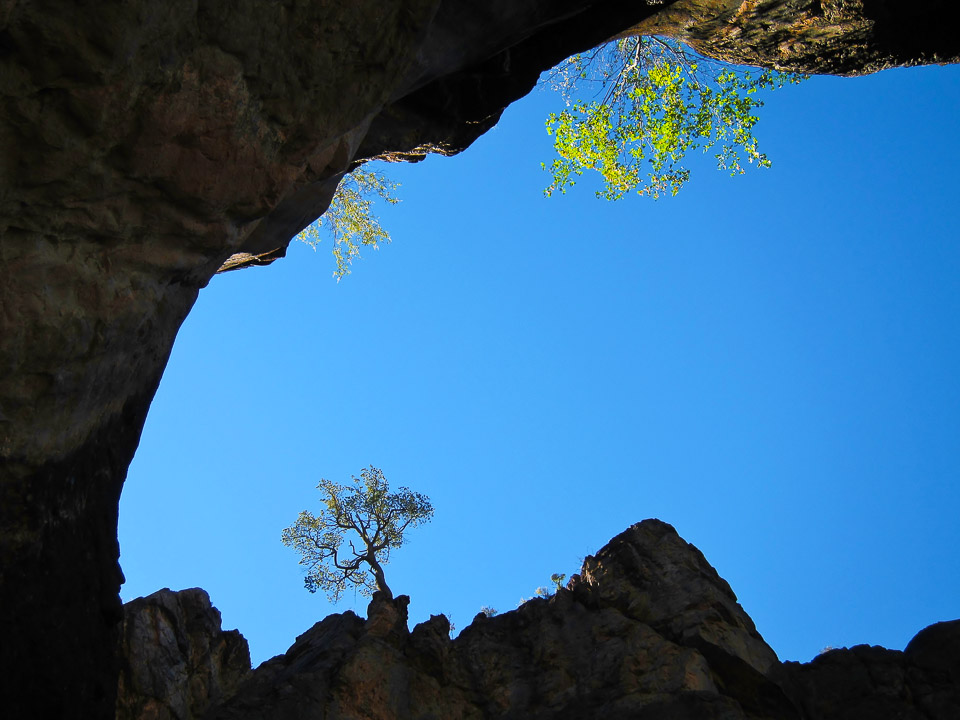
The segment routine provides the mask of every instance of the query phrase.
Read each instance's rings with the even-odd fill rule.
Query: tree
[[[536,596],[543,598],[550,598],[559,590],[563,589],[563,582],[566,578],[565,574],[555,573],[551,575],[551,581],[555,587],[550,588],[543,586],[538,587],[536,590]]]
[[[332,252],[336,260],[336,269],[333,274],[338,281],[350,273],[350,266],[355,258],[360,258],[360,247],[364,245],[378,250],[380,243],[389,243],[391,238],[372,211],[373,199],[377,196],[391,204],[400,202],[393,194],[400,184],[389,180],[379,171],[360,165],[344,177],[339,184],[329,207],[325,213],[297,235],[295,239],[310,245],[315,251],[322,238],[319,230],[326,224],[332,236],[333,242]]]
[[[718,145],[717,166],[735,175],[744,173],[743,159],[760,167],[770,167],[768,156],[760,152],[752,129],[759,119],[751,113],[764,104],[757,96],[758,91],[801,81],[806,76],[764,70],[759,75],[701,56],[675,40],[656,36],[633,36],[606,43],[585,54],[573,55],[551,72],[551,86],[565,98],[569,109],[549,115],[546,125],[558,156],[549,166],[553,180],[544,194],[565,193],[587,169],[601,173],[605,184],[598,197],[618,200],[631,191],[657,198],[666,193],[675,195],[689,177],[689,171],[681,164],[688,151],[701,147],[705,153]],[[371,210],[375,195],[393,205],[400,201],[393,194],[399,186],[377,171],[360,166],[343,177],[327,212],[295,237],[316,249],[321,240],[320,229],[326,221],[332,235],[337,281],[350,273],[350,264],[360,256],[360,246],[376,248],[392,239]],[[601,99],[587,100],[581,96],[592,87]]]
[[[303,584],[312,593],[322,589],[332,602],[337,602],[348,584],[356,586],[365,596],[379,590],[392,598],[392,593],[385,580],[382,565],[389,561],[390,550],[402,546],[406,530],[429,521],[435,512],[428,498],[403,486],[396,492],[391,492],[382,471],[372,466],[361,470],[360,479],[352,475],[352,484],[343,486],[322,478],[317,487],[321,492],[325,508],[317,517],[308,511],[301,511],[294,525],[283,530],[282,541],[284,545],[295,548],[301,555],[300,564],[308,568]],[[354,536],[346,539],[349,551],[343,545],[347,534]]]
[[[763,104],[756,92],[802,81],[805,76],[766,70],[757,75],[700,56],[674,40],[658,37],[628,37],[600,46],[590,53],[572,56],[553,72],[553,86],[563,94],[569,109],[549,115],[546,126],[559,156],[549,166],[553,181],[544,194],[564,193],[587,168],[601,173],[605,185],[598,197],[618,200],[631,191],[657,198],[666,193],[676,194],[689,177],[689,171],[681,164],[687,152],[702,146],[704,152],[719,146],[715,155],[719,168],[729,170],[733,176],[744,172],[742,160],[767,168],[771,163],[761,151],[752,130],[758,119],[752,112]],[[600,100],[584,100],[579,94],[586,88],[595,87]]]

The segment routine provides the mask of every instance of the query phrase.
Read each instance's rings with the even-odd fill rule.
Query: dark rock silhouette
[[[902,652],[864,645],[827,651],[807,664],[785,662],[778,672],[781,682],[805,713],[805,717],[838,720],[861,718],[893,718],[935,720],[960,717],[960,619],[931,625],[918,633]]]
[[[216,611],[207,607],[207,622],[185,613],[168,615],[169,629],[151,649],[149,633],[140,633],[132,649],[138,657],[125,660],[118,719],[142,717],[131,710],[148,706],[138,695],[147,686],[154,707],[179,709],[161,717],[229,720],[307,718],[332,720],[446,718],[618,719],[781,720],[899,719],[952,720],[960,716],[960,620],[923,629],[903,652],[863,646],[829,652],[806,664],[778,662],[725,582],[697,548],[683,541],[669,524],[647,519],[615,537],[551,598],[530,600],[514,611],[491,617],[481,614],[452,641],[446,617],[436,616],[408,631],[406,595],[391,600],[378,593],[370,604],[366,621],[351,612],[329,616],[299,637],[290,649],[245,676],[238,664],[223,661],[241,655],[221,648],[238,646],[236,635],[225,644]],[[176,594],[166,590],[128,605],[126,627],[154,627],[158,607],[199,607],[196,589]],[[172,636],[189,637],[182,655],[170,651]],[[125,682],[128,676],[159,678],[151,684]],[[196,654],[197,647],[215,650],[209,661]],[[165,689],[168,699],[157,701],[157,686]],[[210,690],[206,703],[196,690]]]

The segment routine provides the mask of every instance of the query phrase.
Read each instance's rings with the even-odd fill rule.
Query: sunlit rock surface
[[[758,65],[808,74],[860,75],[898,66],[957,62],[960,50],[951,19],[956,7],[952,0],[927,0],[907,3],[895,0],[685,0],[676,0],[632,30],[644,34],[659,34],[672,36],[694,47],[703,54],[733,63]]]
[[[117,718],[183,719],[203,717],[209,707],[232,695],[250,671],[250,657],[247,643],[237,630],[222,631],[220,613],[211,604],[207,593],[199,588],[173,592],[163,589],[145,598],[139,598],[125,605],[121,647],[121,668],[118,686]]]
[[[391,601],[375,595],[365,620],[350,612],[329,616],[299,637],[287,653],[266,662],[247,676],[233,659],[240,657],[238,636],[221,633],[218,613],[207,606],[207,621],[187,612],[159,614],[159,608],[196,604],[196,589],[177,594],[166,591],[127,605],[127,634],[124,647],[138,654],[124,661],[118,719],[142,717],[128,709],[149,707],[162,694],[162,709],[177,707],[177,713],[155,717],[214,718],[221,720],[324,718],[328,720],[446,718],[618,719],[775,720],[901,719],[954,720],[960,715],[960,620],[924,629],[903,652],[863,646],[829,652],[806,664],[780,663],[722,578],[695,547],[683,541],[670,525],[654,519],[632,526],[584,563],[581,573],[549,599],[532,599],[516,610],[492,617],[481,614],[452,641],[446,617],[436,616],[408,631],[406,595]],[[214,654],[208,661],[197,650],[206,647]],[[143,632],[160,624],[163,633]],[[205,700],[199,691],[209,688],[212,696]],[[126,677],[150,678],[133,684]],[[173,638],[187,638],[174,648]]]

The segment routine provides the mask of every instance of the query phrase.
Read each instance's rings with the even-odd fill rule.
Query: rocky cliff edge
[[[481,613],[452,641],[447,619],[439,615],[408,630],[406,595],[391,601],[375,595],[364,619],[351,612],[329,616],[301,635],[287,652],[250,671],[245,641],[236,631],[222,632],[218,613],[202,590],[162,591],[126,604],[124,631],[124,663],[119,685],[118,718],[205,718],[217,720],[312,718],[366,720],[521,718],[529,719],[812,720],[893,719],[954,720],[960,716],[960,619],[924,628],[903,651],[864,646],[829,651],[809,663],[780,663],[726,583],[698,549],[684,541],[668,523],[648,519],[627,529],[585,561],[580,573],[549,599],[532,599],[513,611],[489,618]]]

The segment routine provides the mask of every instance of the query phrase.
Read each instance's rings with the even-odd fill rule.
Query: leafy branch
[[[394,196],[399,184],[386,178],[381,171],[366,168],[363,164],[346,175],[341,181],[327,211],[294,238],[309,245],[315,250],[322,239],[320,232],[324,224],[328,228],[333,240],[332,252],[336,260],[336,269],[332,275],[339,281],[351,272],[350,267],[354,259],[360,258],[360,247],[365,246],[378,250],[380,243],[388,243],[392,240],[372,210],[374,199],[378,197],[390,204],[397,204],[400,200]]]
[[[546,125],[559,157],[548,166],[553,179],[545,194],[565,193],[587,169],[601,173],[605,187],[596,196],[615,201],[632,191],[657,198],[665,194],[675,195],[689,178],[689,170],[681,164],[689,151],[700,148],[705,152],[715,148],[718,167],[735,175],[744,173],[744,163],[770,167],[768,156],[760,152],[752,129],[758,120],[753,111],[763,105],[756,93],[803,80],[804,76],[765,70],[757,75],[704,58],[673,40],[659,37],[630,37],[607,44],[588,53],[573,56],[559,66],[550,78],[552,87],[560,91],[569,109],[549,115]],[[583,93],[591,87],[597,88],[592,100]]]

